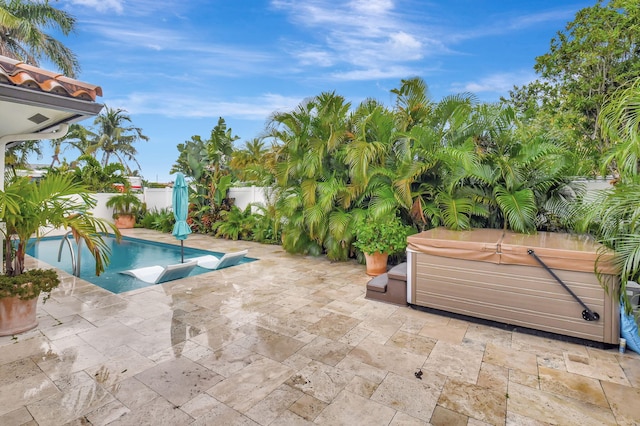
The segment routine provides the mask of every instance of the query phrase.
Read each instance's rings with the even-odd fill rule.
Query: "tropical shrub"
[[[139,220],[140,226],[147,229],[151,229],[167,233],[172,232],[175,221],[175,217],[171,209],[165,209],[149,211],[145,211],[144,215]]]
[[[222,220],[213,224],[212,229],[216,234],[216,236],[222,237],[228,239],[236,240],[241,239],[246,240],[250,238],[255,222],[255,218],[251,212],[251,206],[247,206],[244,211],[235,206],[232,206],[230,210],[221,212],[221,218]]]

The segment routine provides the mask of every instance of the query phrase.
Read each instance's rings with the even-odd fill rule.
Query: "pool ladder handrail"
[[[60,244],[58,252],[58,262],[62,261],[61,260],[62,251],[65,241],[69,248],[71,256],[72,268],[72,274],[77,277],[80,277],[80,264],[81,252],[80,248],[82,239],[78,239],[77,244],[77,259],[70,241],[68,237],[73,235],[73,231],[68,231],[63,237]]]

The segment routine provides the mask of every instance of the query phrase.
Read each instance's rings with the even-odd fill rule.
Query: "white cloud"
[[[123,4],[125,0],[68,0],[66,1],[72,5],[77,5],[86,7],[94,9],[100,12],[107,12],[112,10],[119,14],[123,12],[124,8]]]
[[[526,84],[536,79],[536,75],[531,71],[523,71],[525,72],[499,73],[486,76],[474,81],[464,83],[456,82],[451,85],[451,92],[466,92],[481,93],[486,92],[490,93],[507,94],[512,89],[514,85],[521,85]]]
[[[125,108],[129,114],[154,114],[174,118],[201,118],[222,116],[226,118],[231,118],[251,120],[264,120],[276,111],[291,110],[302,101],[303,97],[290,97],[269,93],[263,94],[254,98],[240,98],[233,100],[223,100],[197,94],[192,95],[173,91],[161,92],[156,90],[152,92],[133,92],[122,98],[115,98],[106,101],[110,108]]]
[[[448,50],[436,39],[429,34],[429,26],[416,15],[414,7],[410,13],[403,12],[407,4],[400,5],[395,0],[353,0],[345,3],[323,0],[310,0],[303,2],[297,2],[285,0],[272,0],[272,6],[287,13],[291,22],[316,39],[313,46],[291,41],[286,50],[299,60],[299,65],[307,67],[312,66],[326,67],[331,66],[353,68],[347,73],[331,73],[327,75],[351,79],[368,79],[374,76],[389,75],[397,76],[395,72],[385,71],[392,68],[398,69],[417,62],[430,55]]]

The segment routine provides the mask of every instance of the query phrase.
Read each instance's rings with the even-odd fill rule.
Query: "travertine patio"
[[[280,247],[222,240],[191,234],[186,245],[223,252],[247,248],[258,261],[116,296],[69,275],[47,303],[39,306],[40,327],[16,337],[0,337],[0,425],[145,425],[304,425],[398,425],[421,424],[446,425],[631,425],[640,423],[640,356],[632,352],[621,355],[615,348],[605,350],[502,329],[364,299],[365,282],[364,266],[351,262],[334,264],[325,259],[287,255]],[[125,234],[177,244],[171,235],[136,229]]]

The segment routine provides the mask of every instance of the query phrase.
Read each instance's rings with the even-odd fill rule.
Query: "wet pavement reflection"
[[[601,349],[511,331],[364,299],[367,277],[363,266],[353,262],[333,263],[324,258],[288,255],[278,246],[215,239],[204,235],[190,235],[185,245],[222,252],[246,249],[258,261],[116,295],[67,274],[46,305],[39,302],[39,327],[21,335],[0,337],[0,425],[55,425],[78,424],[113,425],[163,424],[326,425],[493,425],[520,424],[633,425],[640,419],[640,355],[629,351],[622,355],[615,349]],[[169,234],[134,228],[125,234],[173,244],[177,241]],[[30,258],[31,266],[47,267]]]

